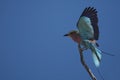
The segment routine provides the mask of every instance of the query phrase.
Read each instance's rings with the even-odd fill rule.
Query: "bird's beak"
[[[69,34],[65,34],[64,36],[69,36]]]

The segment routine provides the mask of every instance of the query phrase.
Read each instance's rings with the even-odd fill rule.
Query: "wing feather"
[[[94,7],[87,7],[89,8],[85,8],[80,17],[78,21],[77,26],[79,30],[81,38],[86,39],[93,39],[98,40],[99,36],[98,22],[97,12],[95,8],[94,10]],[[86,22],[86,26],[85,24]],[[86,32],[87,31],[89,32]]]

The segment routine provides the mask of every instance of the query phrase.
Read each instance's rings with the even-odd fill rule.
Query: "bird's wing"
[[[83,40],[87,40],[92,39],[98,40],[99,35],[98,22],[97,13],[96,9],[95,9],[92,7],[87,7],[89,8],[85,8],[79,19],[77,23],[77,25],[80,35]]]

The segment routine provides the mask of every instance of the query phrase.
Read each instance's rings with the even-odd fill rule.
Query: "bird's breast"
[[[81,41],[80,36],[72,36],[72,40],[76,41],[74,42],[80,43]]]

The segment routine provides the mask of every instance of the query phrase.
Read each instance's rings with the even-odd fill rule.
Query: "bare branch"
[[[80,44],[78,44],[78,47],[80,55],[80,59],[82,64],[90,76],[92,80],[98,80],[96,78],[90,69],[87,65],[84,60],[84,57],[82,51],[83,53],[82,47],[81,49]]]

